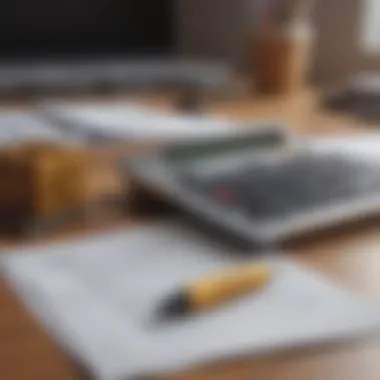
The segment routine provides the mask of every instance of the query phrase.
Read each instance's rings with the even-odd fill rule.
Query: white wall
[[[361,19],[361,23],[360,32],[361,36],[360,41],[361,42],[360,46],[362,54],[367,54],[371,55],[380,53],[380,0],[363,0],[363,13]]]

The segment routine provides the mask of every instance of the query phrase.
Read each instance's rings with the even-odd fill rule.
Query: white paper
[[[305,145],[310,147],[315,152],[319,154],[339,153],[348,157],[350,157],[363,160],[367,162],[370,160],[380,160],[380,133],[374,132],[362,132],[358,133],[340,133],[330,134],[326,137],[320,137],[309,140],[310,144]]]
[[[159,110],[132,103],[120,102],[106,104],[99,104],[87,103],[67,105],[48,104],[41,108],[41,116],[53,121],[58,127],[62,126],[82,134],[87,134],[89,139],[94,136],[112,139],[150,140],[171,140],[215,137],[237,133],[245,130],[240,124],[229,119],[207,115],[175,115]]]
[[[342,289],[320,276],[296,264],[283,255],[270,255],[265,259],[273,272],[273,280],[262,290],[213,310],[175,323],[161,323],[156,320],[156,310],[166,297],[181,286],[205,274],[234,265],[255,260],[255,256],[243,258],[202,239],[193,232],[171,225],[151,225],[129,230],[120,230],[96,237],[61,245],[52,245],[4,255],[1,260],[4,272],[18,293],[53,334],[59,343],[84,366],[96,380],[119,380],[141,375],[164,373],[239,355],[263,354],[278,350],[297,348],[360,336],[380,328],[380,311],[360,297]]]
[[[0,110],[0,145],[4,145],[12,143],[17,143],[29,141],[39,141],[43,140],[52,141],[68,141],[61,132],[48,123],[40,120],[31,113],[2,109],[4,110]]]

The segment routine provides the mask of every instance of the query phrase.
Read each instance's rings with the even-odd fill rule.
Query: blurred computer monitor
[[[176,0],[170,0],[3,0],[0,5],[0,92],[7,93],[21,91],[61,89],[80,87],[84,88],[99,85],[116,84],[123,74],[123,64],[130,59],[138,60],[152,57],[169,58],[176,54]]]

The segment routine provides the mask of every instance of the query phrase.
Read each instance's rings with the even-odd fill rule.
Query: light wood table
[[[380,338],[369,341],[340,346],[327,347],[259,359],[248,358],[200,369],[187,373],[169,375],[168,379],[248,380],[252,379],[269,380],[319,380],[323,379],[344,380],[378,380],[380,376]],[[0,380],[83,380],[83,374],[59,349],[16,298],[8,286],[2,281],[0,285]],[[379,220],[373,220],[317,237],[306,242],[294,243],[288,247],[291,256],[338,281],[346,287],[362,293],[380,304],[380,245]],[[246,99],[220,101],[210,105],[210,109],[218,113],[244,119],[255,118],[271,119],[273,115],[279,116],[299,133],[314,134],[342,132],[347,133],[360,133],[364,130],[358,121],[344,116],[335,116],[320,109],[317,95],[311,91],[288,98]],[[67,239],[73,236],[103,231],[116,225],[128,226],[138,223],[136,219],[122,213],[119,207],[105,207],[100,205],[91,210],[91,220],[66,227],[48,238],[30,242],[13,242],[5,237],[0,240],[2,248],[16,245],[41,244],[47,240],[51,241]],[[116,193],[120,191],[120,179],[114,168],[114,157],[137,149],[126,145],[91,148],[91,164],[89,170],[89,198],[93,199],[107,192]],[[162,105],[167,103],[164,99],[148,101]]]

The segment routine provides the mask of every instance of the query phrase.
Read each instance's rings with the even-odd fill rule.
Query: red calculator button
[[[213,195],[214,199],[223,204],[228,204],[235,203],[236,199],[236,195],[235,191],[229,188],[220,188],[215,190],[214,189]]]

